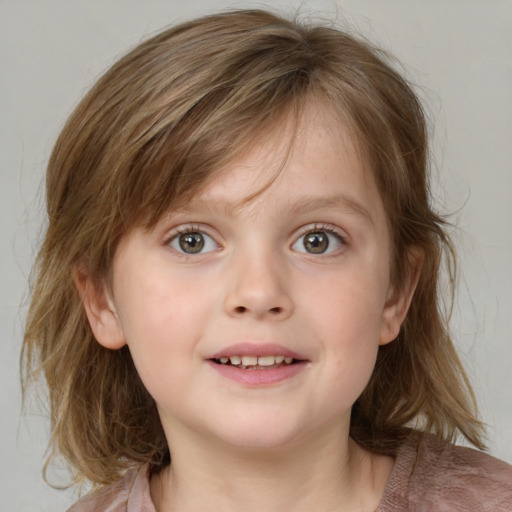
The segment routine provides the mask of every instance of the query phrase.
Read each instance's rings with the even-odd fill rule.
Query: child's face
[[[114,260],[112,294],[106,301],[96,298],[96,312],[88,311],[97,338],[105,347],[118,348],[127,342],[142,381],[156,401],[172,449],[172,439],[184,432],[241,446],[279,446],[330,429],[348,428],[351,407],[370,379],[379,345],[390,342],[397,334],[409,301],[405,293],[394,292],[390,282],[390,241],[383,203],[370,172],[365,170],[342,126],[325,112],[312,110],[301,127],[292,152],[277,179],[248,203],[243,200],[265,185],[284,161],[289,135],[286,126],[222,173],[183,209],[161,220],[152,232],[135,229],[121,241]],[[245,356],[252,369],[237,368],[225,359]],[[254,356],[263,356],[262,365],[278,362],[277,366],[253,368]],[[283,356],[298,360],[289,365],[281,361]]]

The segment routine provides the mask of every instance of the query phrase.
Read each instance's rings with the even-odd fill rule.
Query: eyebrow
[[[358,216],[374,225],[374,220],[370,210],[364,206],[361,202],[349,196],[342,194],[337,195],[325,196],[298,196],[286,202],[282,209],[294,214],[313,212],[319,210],[329,210],[349,213]],[[233,215],[252,202],[243,200],[231,203],[222,203],[221,201],[202,198],[197,199],[192,199],[188,204],[176,209],[173,213],[196,213],[204,211],[213,211],[218,210],[220,205],[226,214]]]
[[[346,195],[341,194],[339,195],[313,197],[307,196],[300,196],[290,201],[287,207],[292,213],[301,213],[319,210],[331,210],[345,212],[358,216],[368,221],[373,224],[374,220],[372,215],[369,209],[365,207],[362,203],[351,197]]]

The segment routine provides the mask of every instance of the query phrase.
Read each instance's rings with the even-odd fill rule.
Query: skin
[[[345,127],[318,105],[311,104],[303,118],[290,151],[291,127],[285,123],[238,161],[228,166],[183,210],[171,212],[150,232],[135,227],[121,242],[114,259],[112,289],[96,288],[86,272],[76,278],[92,328],[99,343],[113,350],[128,344],[140,377],[156,402],[172,455],[172,464],[151,480],[152,495],[157,511],[208,510],[375,510],[393,466],[393,459],[368,453],[349,439],[350,408],[364,389],[372,373],[379,346],[392,342],[398,333],[413,294],[419,271],[412,272],[408,283],[398,291],[390,281],[390,240],[384,207],[371,173],[360,158]],[[247,386],[226,378],[212,368],[207,359],[214,353],[241,341],[257,344],[272,342],[289,348],[308,361],[297,375],[269,386]],[[205,248],[197,254],[184,254],[179,237],[187,232],[203,232]],[[318,232],[329,238],[329,247],[324,253],[308,253],[304,235]],[[258,189],[257,196],[246,201]]]

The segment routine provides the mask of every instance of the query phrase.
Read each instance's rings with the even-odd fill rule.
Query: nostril
[[[245,306],[240,306],[233,307],[232,312],[235,314],[239,315],[244,314],[250,311],[252,311],[252,309]],[[280,306],[275,306],[277,307],[268,308],[270,309],[266,310],[268,314],[273,315],[282,315],[285,310],[286,309]],[[253,311],[257,314],[260,314],[256,311]]]

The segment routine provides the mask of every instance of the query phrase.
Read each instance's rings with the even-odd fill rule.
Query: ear
[[[118,349],[126,344],[126,339],[113,302],[109,292],[105,283],[99,283],[97,279],[93,279],[89,272],[83,267],[76,267],[73,272],[73,278],[78,291],[81,297],[84,308],[90,325],[96,340],[104,347],[110,349]]]
[[[401,287],[390,286],[382,318],[379,345],[384,345],[389,343],[397,337],[410,305],[421,273],[424,259],[424,253],[419,247],[411,247],[408,251],[408,272],[405,281]]]

